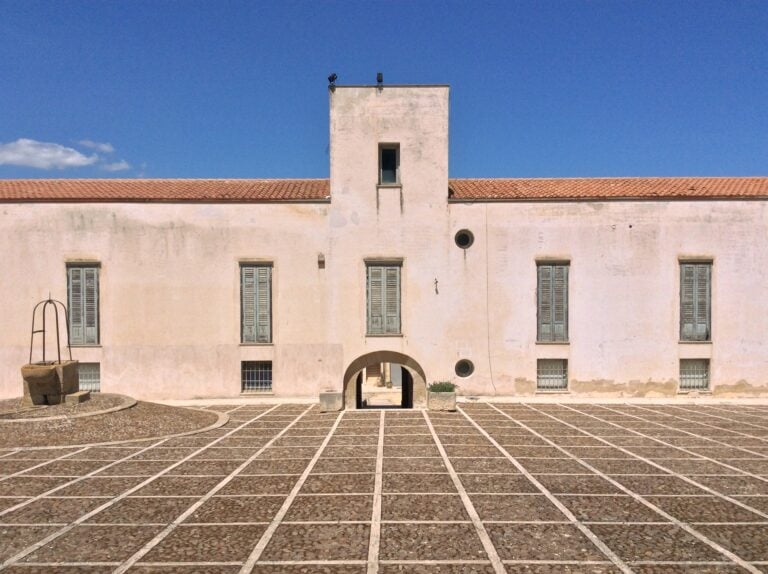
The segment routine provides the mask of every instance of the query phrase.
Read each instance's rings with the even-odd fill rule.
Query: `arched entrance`
[[[426,378],[423,370],[419,364],[409,356],[393,351],[377,351],[360,356],[349,365],[344,374],[344,401],[346,409],[357,409],[372,406],[365,404],[362,390],[364,370],[373,369],[378,365],[389,364],[399,365],[402,369],[402,376],[400,384],[400,393],[401,401],[399,406],[403,408],[418,408],[426,406]]]

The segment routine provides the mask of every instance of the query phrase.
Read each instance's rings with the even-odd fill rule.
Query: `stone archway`
[[[377,351],[362,355],[353,361],[346,369],[343,380],[344,404],[344,409],[355,409],[357,402],[357,378],[362,369],[375,364],[384,363],[397,363],[407,370],[412,379],[412,408],[419,408],[426,407],[427,392],[426,387],[426,377],[422,368],[415,360],[404,354],[392,351]]]

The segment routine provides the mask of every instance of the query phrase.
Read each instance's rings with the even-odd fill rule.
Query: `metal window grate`
[[[83,391],[100,392],[100,363],[84,363],[80,362],[78,366],[79,378],[79,389]]]
[[[680,390],[705,390],[709,389],[709,359],[684,359],[680,361]]]
[[[243,361],[241,364],[241,383],[243,392],[272,392],[272,361]]]
[[[557,359],[541,359],[537,361],[537,390],[566,390],[568,386],[568,381],[567,360]]]

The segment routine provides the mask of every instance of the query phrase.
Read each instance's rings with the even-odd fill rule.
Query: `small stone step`
[[[91,391],[87,390],[82,390],[84,391],[79,391],[65,395],[62,402],[69,404],[82,403],[90,400]]]

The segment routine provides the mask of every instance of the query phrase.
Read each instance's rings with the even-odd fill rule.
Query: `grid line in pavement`
[[[169,471],[208,449],[241,428],[277,409],[279,405],[275,406],[259,414],[224,434],[207,445],[198,449],[191,454],[170,465],[165,469],[151,476],[100,506],[83,515],[79,518],[35,543],[26,547],[0,564],[0,571],[18,562],[22,559],[40,548],[65,534],[80,524],[99,513],[111,507],[124,498],[146,486]]]
[[[72,452],[68,452],[56,458],[46,460],[33,466],[2,477],[0,477],[0,482],[10,479],[37,469],[52,464],[52,463],[68,459],[70,457],[85,451],[91,448],[86,446]],[[19,459],[23,461],[27,459]]]
[[[740,421],[741,424],[747,425],[751,427],[757,428],[768,431],[768,426],[761,425],[744,421]],[[735,419],[709,413],[706,412],[707,416],[728,421],[728,422],[732,422]],[[688,412],[692,412],[689,409],[683,408],[676,405],[669,405],[670,407]],[[708,405],[704,405],[704,407],[713,410],[722,410],[715,407]],[[754,437],[764,440],[768,440],[765,435],[762,435]],[[729,429],[725,428],[722,430],[731,430]]]
[[[343,418],[346,411],[342,411],[337,417],[333,425],[327,435],[279,510],[251,552],[240,571],[241,574],[249,574],[252,570],[272,538],[278,527],[287,513],[307,479],[313,468],[330,441]]]
[[[585,535],[595,547],[623,572],[631,574],[632,571],[626,563],[601,540],[597,537],[593,531],[585,525],[546,487],[537,479],[514,457],[463,409],[457,406],[457,411],[462,415],[506,457],[520,472],[524,476],[567,518],[569,522]]]
[[[375,473],[374,493],[372,506],[371,523],[367,567],[367,574],[378,574],[379,568],[379,555],[381,539],[383,472],[384,440],[384,432],[386,411],[382,410],[380,416],[379,432],[377,442],[377,455]]]
[[[461,500],[488,557],[495,572],[499,574],[506,572],[498,552],[482,522],[469,496],[452,464],[440,439],[433,426],[427,411],[422,411],[424,418],[453,483],[458,491]]]
[[[755,574],[760,574],[760,570],[756,568],[739,556],[712,540],[689,525],[679,520],[648,501],[642,496],[597,469],[592,470],[600,476],[631,496],[635,499],[664,517],[677,526],[726,557],[739,566]],[[600,440],[604,440],[553,415],[535,408],[530,405],[525,405],[530,409],[545,415],[587,435]],[[647,463],[653,462],[634,454],[624,448],[613,445],[614,447],[624,451]],[[584,461],[580,460],[582,465],[591,466]],[[519,421],[514,421],[521,425],[525,425]],[[557,447],[567,453],[562,447]],[[496,410],[502,411],[491,405]],[[683,478],[679,474],[677,478]],[[674,475],[677,473],[669,472]]]
[[[179,515],[163,530],[125,561],[115,570],[113,574],[121,574],[127,570],[159,544],[200,507],[228,484],[245,468],[268,448],[313,408],[312,404],[257,451],[248,458],[244,462],[201,497],[186,510]],[[197,522],[195,526],[201,526]]]
[[[49,496],[65,488],[69,487],[95,475],[107,469],[130,459],[165,442],[167,439],[163,439],[122,458],[107,463],[103,466],[98,468],[72,480],[62,484],[30,498],[20,503],[10,507],[0,512],[0,517],[20,509],[41,499]]]
[[[684,474],[678,472],[648,458],[634,453],[622,446],[614,444],[605,439],[601,439],[615,448],[663,471],[726,501],[737,505],[764,518],[768,519],[768,514],[756,509],[737,499],[722,493],[695,480]],[[683,447],[676,446],[656,437],[651,436],[636,430],[628,429],[633,433],[675,449],[694,454]],[[768,482],[765,478],[724,464],[707,457],[701,455],[697,455],[710,461],[737,471],[739,475],[743,475],[758,479],[764,482]],[[588,413],[583,413],[566,405],[562,405],[566,408],[573,410],[578,413],[615,426],[622,426]],[[554,418],[565,424],[570,424],[558,419],[553,415],[546,413],[528,405],[530,408]]]
[[[703,436],[689,430],[683,429],[676,429],[674,427],[653,421],[656,424],[664,426],[668,428],[683,432],[691,436],[709,441],[727,447],[727,448],[749,453],[754,455],[758,458],[764,458],[768,459],[768,454],[761,453],[748,448],[732,445],[726,442],[715,439],[709,436]],[[722,428],[699,421],[677,415],[660,412],[640,405],[632,405],[642,411],[646,411],[667,417],[672,417],[687,422],[694,423],[701,426],[709,427],[714,429],[723,430]],[[729,432],[743,436],[753,438],[757,438],[742,432],[729,429]],[[627,415],[647,420],[646,418],[635,415]],[[614,412],[620,412],[613,409],[609,409]]]

